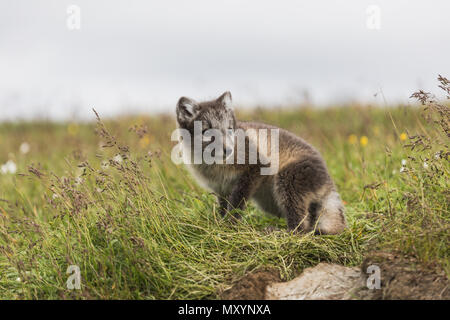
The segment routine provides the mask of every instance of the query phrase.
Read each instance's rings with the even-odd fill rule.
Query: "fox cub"
[[[254,200],[260,209],[276,216],[286,218],[288,229],[297,232],[306,232],[313,231],[317,234],[337,234],[343,231],[346,226],[343,203],[327,170],[325,162],[317,150],[302,139],[283,129],[261,123],[237,121],[231,106],[232,100],[230,92],[226,92],[214,101],[199,102],[183,96],[179,99],[176,109],[178,128],[189,133],[190,141],[185,136],[180,143],[183,149],[190,159],[186,162],[191,172],[204,187],[211,190],[217,195],[222,216],[228,213],[239,219],[238,209],[243,209],[250,199]],[[200,162],[191,161],[195,154],[194,146],[196,141],[200,141],[202,151],[206,150],[212,139],[204,137],[210,128],[222,133],[219,143],[223,145],[223,158],[236,157],[236,130],[278,130],[278,150],[271,157],[276,156],[278,161],[277,170],[272,174],[262,175],[260,169],[268,166],[260,161],[249,163],[247,153],[244,161],[226,161],[207,164],[205,161]],[[246,150],[256,142],[251,135],[245,135],[245,146]],[[202,130],[194,130],[196,124]]]

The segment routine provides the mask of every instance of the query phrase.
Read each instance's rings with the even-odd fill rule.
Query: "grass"
[[[351,266],[359,265],[366,253],[372,250],[395,250],[417,257],[422,263],[436,265],[449,273],[449,195],[448,134],[436,120],[449,120],[427,99],[424,107],[398,106],[383,108],[356,105],[323,109],[293,107],[282,109],[239,111],[238,118],[264,121],[287,129],[303,137],[321,151],[345,203],[349,229],[339,236],[294,235],[284,231],[285,220],[268,217],[251,205],[245,212],[241,223],[233,225],[220,217],[214,196],[199,187],[184,168],[171,163],[170,154],[174,142],[169,141],[176,120],[170,116],[116,118],[97,123],[60,123],[40,122],[0,124],[0,165],[10,160],[17,164],[17,173],[0,174],[0,299],[214,299],[235,280],[246,273],[259,268],[270,267],[279,269],[283,279],[289,280],[306,268],[325,261]],[[81,290],[68,290],[65,283],[70,275],[65,273],[70,264],[79,266],[81,273]],[[29,143],[30,149],[25,155],[18,150],[23,142]],[[278,231],[267,231],[270,226],[281,227]]]

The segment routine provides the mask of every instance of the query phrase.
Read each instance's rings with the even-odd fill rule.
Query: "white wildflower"
[[[121,163],[123,160],[122,156],[119,154],[118,154],[112,159],[116,162]]]
[[[9,174],[7,173],[15,174],[17,170],[17,165],[12,160],[8,160],[6,163],[1,166],[0,171],[3,174]]]
[[[30,146],[27,142],[23,142],[20,146],[19,149],[22,154],[27,154],[30,150]]]
[[[426,169],[430,166],[426,163],[428,162],[424,162],[423,164],[423,168]]]
[[[406,171],[406,166],[405,168],[407,161],[406,159],[402,159],[401,161],[401,165],[402,165],[399,171],[401,173]]]
[[[17,277],[16,280],[17,282],[21,282],[21,278],[19,277]]]

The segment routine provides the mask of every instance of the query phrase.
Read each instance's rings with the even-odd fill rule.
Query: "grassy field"
[[[373,250],[394,250],[416,257],[421,263],[439,266],[449,274],[449,188],[448,137],[444,127],[449,117],[434,107],[425,111],[423,106],[394,106],[387,108],[354,105],[323,109],[292,107],[281,109],[240,111],[237,118],[257,120],[280,126],[301,136],[321,151],[345,203],[349,229],[339,236],[293,235],[284,230],[285,220],[268,217],[251,205],[245,210],[242,222],[234,225],[220,217],[214,196],[199,187],[184,168],[171,163],[170,154],[174,142],[169,141],[176,122],[172,116],[113,118],[96,123],[94,112],[90,123],[57,123],[41,122],[0,124],[0,220],[0,298],[5,299],[100,299],[215,299],[238,278],[253,270],[266,267],[277,268],[285,281],[291,279],[305,268],[326,261],[351,266],[359,265],[366,254]],[[78,265],[81,272],[81,290],[68,290],[66,286],[68,265]]]

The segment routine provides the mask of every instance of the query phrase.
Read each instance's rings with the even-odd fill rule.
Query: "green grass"
[[[268,217],[251,205],[245,211],[243,221],[234,225],[221,218],[213,195],[200,188],[184,168],[171,163],[170,150],[175,143],[170,141],[170,135],[175,126],[175,120],[168,116],[118,118],[105,120],[104,125],[113,138],[94,123],[53,123],[41,122],[0,124],[0,165],[11,159],[19,166],[17,174],[0,174],[0,298],[5,299],[196,299],[215,298],[234,281],[246,273],[262,267],[272,267],[280,270],[283,280],[291,279],[305,268],[326,261],[352,266],[359,265],[366,253],[372,250],[397,250],[417,257],[424,263],[436,264],[448,271],[449,223],[448,138],[434,123],[426,122],[419,107],[393,107],[385,109],[366,106],[351,106],[322,109],[297,108],[244,111],[238,112],[238,118],[258,120],[277,125],[301,136],[318,148],[323,155],[345,203],[349,227],[343,234],[336,236],[293,235],[284,230],[285,220]],[[79,265],[81,272],[82,290],[68,290],[66,286],[68,265]],[[414,137],[413,142],[418,145],[412,151],[404,145],[412,144],[410,139],[402,140],[407,132],[411,135],[420,134],[430,138],[424,151]],[[20,154],[19,147],[23,141],[32,146],[28,154]],[[111,160],[119,153],[125,161],[119,163]],[[402,159],[406,159],[405,172],[400,172]],[[279,231],[268,232],[270,226],[280,227]],[[441,156],[434,155],[441,150]]]

